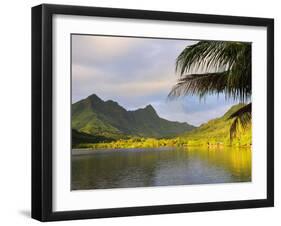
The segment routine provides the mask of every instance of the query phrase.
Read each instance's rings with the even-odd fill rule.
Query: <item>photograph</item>
[[[274,207],[274,83],[274,18],[227,15],[215,11],[211,14],[181,12],[165,10],[152,10],[74,5],[42,4],[32,7],[32,71],[32,93],[31,214],[32,218],[41,221],[54,221],[151,215],[270,207]]]
[[[71,190],[103,189],[195,185],[226,183],[248,183],[252,180],[252,43],[226,40],[209,40],[179,39],[156,37],[136,37],[95,34],[73,34],[71,36],[71,142]]]

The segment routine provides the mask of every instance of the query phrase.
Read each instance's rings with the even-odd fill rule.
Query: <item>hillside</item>
[[[214,119],[187,133],[182,136],[180,136],[186,140],[188,145],[203,145],[207,144],[212,145],[219,144],[228,145],[232,144],[233,145],[240,145],[238,146],[250,145],[252,137],[251,126],[250,126],[245,130],[240,129],[237,137],[231,142],[230,139],[230,127],[233,120],[229,120],[229,116],[234,112],[243,106],[243,104],[239,104],[231,107],[222,117]]]
[[[149,105],[142,109],[138,109],[134,111],[128,111],[112,100],[104,101],[94,94],[72,105],[72,128],[77,132],[108,139],[117,139],[126,138],[134,136],[139,137],[151,137],[153,138],[170,137],[185,133],[195,128],[195,127],[186,123],[173,122],[159,117],[154,108],[150,105]]]
[[[72,145],[74,146],[78,144],[85,143],[91,143],[104,142],[110,142],[115,140],[102,136],[97,136],[88,134],[86,133],[76,131],[78,130],[72,129]]]
[[[238,133],[237,132],[237,137],[230,141],[230,127],[233,120],[229,120],[229,116],[244,105],[239,104],[233,106],[221,117],[211,120],[204,124],[199,127],[175,137],[171,138],[148,138],[132,136],[130,137],[124,137],[117,140],[109,140],[109,138],[102,136],[95,136],[73,130],[73,140],[78,139],[79,142],[72,144],[78,148],[91,148],[95,149],[110,148],[153,148],[169,146],[177,147],[200,146],[216,147],[221,146],[247,146],[251,145],[251,138],[252,140],[251,131],[251,125],[245,130],[240,129]],[[96,142],[101,141],[103,142]]]

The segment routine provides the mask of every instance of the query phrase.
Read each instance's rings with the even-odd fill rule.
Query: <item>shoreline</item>
[[[153,150],[157,149],[160,151],[168,150],[172,148],[177,149],[186,149],[191,148],[189,149],[196,148],[206,148],[211,150],[218,149],[230,148],[237,149],[248,149],[252,150],[252,146],[251,145],[243,146],[219,146],[211,145],[213,146],[195,145],[193,146],[183,146],[179,147],[171,146],[153,147],[137,148],[93,148],[72,148],[71,151],[71,155],[79,155],[96,153],[103,152],[113,152],[128,151],[132,150],[135,152],[139,152]]]

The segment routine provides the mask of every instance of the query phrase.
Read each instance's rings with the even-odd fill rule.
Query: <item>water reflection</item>
[[[115,188],[138,187],[174,185],[202,184],[217,183],[244,182],[251,181],[251,152],[250,148],[200,148],[179,149],[172,148],[140,149],[107,150],[93,151],[89,153],[76,155],[80,151],[74,151],[72,157],[72,190],[83,189],[98,189]]]

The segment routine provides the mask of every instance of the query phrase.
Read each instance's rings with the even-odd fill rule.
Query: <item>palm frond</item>
[[[239,132],[239,125],[243,131],[244,130],[250,125],[250,124],[252,116],[251,117],[252,111],[252,105],[253,104],[249,103],[235,112],[230,115],[229,118],[230,119],[234,119],[231,125],[230,130],[230,140],[233,140],[237,135],[238,130]]]
[[[176,61],[176,71],[179,71],[181,75],[188,73],[192,73],[192,70],[196,70],[200,69],[205,71],[212,70],[221,70],[225,69],[226,70],[231,68],[235,63],[239,57],[245,58],[244,57],[251,52],[249,52],[250,44],[238,42],[214,41],[201,41],[196,44],[187,47],[181,52]]]
[[[245,114],[251,115],[252,109],[252,103],[250,103],[242,107],[241,108],[230,115],[229,118],[230,119],[237,117],[240,117]]]
[[[176,65],[176,71],[180,71],[180,78],[177,84],[170,93],[170,97],[173,95],[193,93],[193,91],[188,91],[187,88],[194,89],[195,84],[199,85],[196,93],[201,97],[210,93],[205,90],[209,90],[212,94],[215,89],[209,89],[209,84],[201,82],[203,77],[206,79],[219,79],[220,83],[225,85],[223,90],[219,85],[216,93],[224,93],[227,99],[232,98],[239,100],[241,102],[245,102],[250,99],[251,95],[251,45],[248,43],[219,41],[201,41],[196,44],[186,47],[177,58]],[[198,76],[200,82],[195,82],[195,77]],[[222,77],[218,78],[216,75],[221,75]],[[184,83],[192,83],[191,85]],[[202,84],[206,84],[207,88]]]
[[[198,95],[199,97],[203,97],[206,93],[212,94],[216,93],[218,94],[224,91],[225,85],[226,87],[226,81],[225,76],[227,76],[227,72],[222,72],[220,73],[216,73],[196,74],[186,75],[181,77],[178,81],[178,83],[173,87],[168,96],[169,98],[173,98],[181,96],[190,95]]]
[[[237,118],[235,118],[230,127],[230,141],[232,142],[233,140],[237,135],[239,124],[239,119]]]
[[[201,41],[193,45],[188,46],[181,52],[176,61],[176,70],[180,75],[176,85],[173,87],[168,96],[170,99],[181,96],[190,95],[198,95],[200,99],[209,94],[224,94],[226,99],[231,99],[238,100],[243,103],[250,101],[252,90],[251,82],[252,83],[251,75],[252,71],[251,60],[251,44],[249,43],[225,41]],[[230,135],[231,139],[235,137],[238,131],[239,127],[246,128],[251,120],[251,104],[248,104],[231,115],[230,119],[233,120],[230,130]]]

